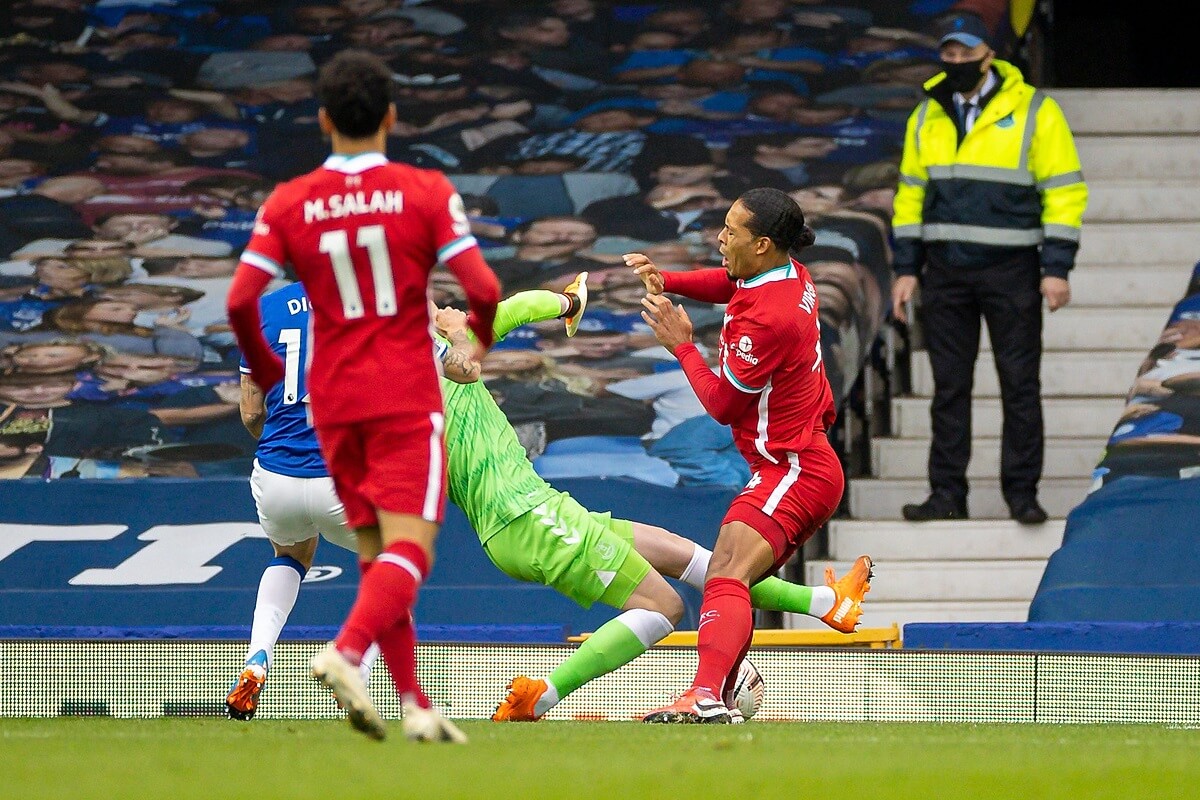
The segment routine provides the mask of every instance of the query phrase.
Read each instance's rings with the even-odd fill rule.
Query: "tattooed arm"
[[[475,342],[468,334],[467,323],[467,316],[464,312],[449,308],[442,308],[437,310],[434,316],[434,323],[438,332],[450,343],[450,347],[442,357],[443,371],[446,378],[457,383],[470,383],[478,380],[481,373],[481,363],[474,358]]]

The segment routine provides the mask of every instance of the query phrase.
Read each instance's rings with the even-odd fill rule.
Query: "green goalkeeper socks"
[[[809,614],[813,596],[813,587],[791,583],[773,576],[764,579],[749,588],[752,607],[762,610]]]
[[[662,613],[643,608],[630,608],[606,623],[584,641],[576,652],[566,659],[547,679],[550,688],[535,705],[535,714],[540,716],[561,699],[591,680],[608,673],[631,661],[671,632],[674,624]]]
[[[796,584],[771,575],[750,587],[751,604],[756,609],[804,614],[818,617],[832,609],[833,597],[832,589],[822,586],[814,587]],[[679,579],[703,592],[704,579],[712,553],[700,545],[694,543],[694,551],[688,564]]]
[[[548,676],[548,680],[557,690],[559,700],[593,679],[612,671],[629,662],[644,652],[648,648],[630,628],[617,619],[608,621],[582,642],[578,649]]]
[[[497,342],[514,329],[522,325],[558,318],[562,313],[561,300],[562,294],[545,290],[530,290],[517,293],[499,303],[493,327]]]

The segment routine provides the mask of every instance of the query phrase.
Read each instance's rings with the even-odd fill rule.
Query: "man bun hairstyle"
[[[798,203],[785,192],[772,188],[756,188],[743,193],[737,200],[752,214],[746,226],[753,235],[769,238],[777,248],[794,254],[815,242],[815,232],[806,223],[803,212]]]
[[[357,139],[365,138],[377,132],[392,101],[392,73],[386,63],[371,53],[358,50],[343,50],[330,59],[320,70],[317,85],[318,97],[335,129],[344,136]]]

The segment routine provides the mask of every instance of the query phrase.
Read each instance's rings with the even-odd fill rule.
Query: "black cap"
[[[972,48],[982,43],[990,43],[991,33],[980,17],[974,14],[964,13],[951,16],[940,22],[937,27],[937,34],[939,38],[939,47],[953,41],[960,43],[967,47]]]

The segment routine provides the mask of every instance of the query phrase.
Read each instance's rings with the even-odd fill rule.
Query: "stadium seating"
[[[717,1],[687,4],[701,25],[690,39],[676,31],[670,48],[641,33],[678,6],[596,3],[592,20],[542,15],[564,32],[560,42],[541,41],[527,30],[533,17],[473,3],[380,4],[325,13],[337,3],[279,2],[232,6],[189,0],[185,2],[89,3],[54,27],[17,12],[5,17],[0,80],[0,408],[11,408],[0,438],[20,453],[0,465],[6,479],[214,478],[248,476],[255,442],[242,431],[236,411],[237,352],[224,317],[224,295],[258,206],[274,185],[319,165],[328,148],[315,127],[314,72],[331,54],[349,46],[371,49],[394,67],[400,119],[387,146],[391,158],[447,171],[467,201],[476,234],[508,290],[562,286],[585,264],[596,280],[585,329],[611,332],[624,347],[599,360],[568,345],[547,325],[511,336],[503,347],[545,351],[542,381],[550,397],[583,396],[591,417],[627,417],[621,426],[597,424],[591,435],[614,436],[649,451],[670,427],[649,410],[635,419],[631,401],[606,391],[615,382],[676,368],[665,353],[651,355],[621,252],[647,249],[669,270],[719,265],[715,241],[720,215],[740,191],[755,185],[777,185],[802,199],[822,246],[818,279],[826,360],[839,402],[848,416],[862,408],[853,391],[883,327],[888,274],[887,211],[877,201],[894,183],[901,131],[896,119],[867,104],[830,104],[822,96],[859,87],[871,65],[898,58],[932,65],[927,13],[890,8],[832,8],[820,23],[784,9],[767,21]],[[49,340],[79,342],[49,374],[61,385],[58,416],[74,423],[51,434],[46,410],[29,407],[18,384],[29,380],[29,348]],[[597,235],[554,252],[528,250],[520,234],[534,222],[558,218],[587,220]],[[643,453],[652,484],[737,485],[739,471],[682,469]],[[571,435],[560,422],[510,390],[504,409],[547,444]],[[574,466],[548,457],[556,475],[603,478],[577,448]],[[120,322],[91,323],[90,302],[127,300]],[[65,258],[74,278],[53,286],[41,258]],[[441,276],[439,302],[462,304],[454,284]],[[131,380],[118,364],[133,355],[146,370]],[[692,318],[710,327],[720,311],[696,306]],[[834,200],[818,208],[804,193],[823,189]],[[104,263],[78,249],[107,248]]]
[[[811,259],[821,301],[825,360],[842,414],[833,436],[845,442],[866,411],[861,385],[885,324],[889,264],[888,223],[904,111],[881,100],[875,80],[887,62],[936,69],[928,31],[933,13],[878,3],[811,18],[783,6],[760,20],[752,7],[718,2],[637,4],[585,3],[562,20],[551,10],[516,13],[500,3],[361,4],[329,12],[334,3],[110,2],[87,2],[52,25],[32,14],[0,14],[0,474],[5,480],[5,525],[41,526],[0,567],[57,559],[63,570],[106,568],[115,586],[160,580],[117,569],[163,527],[253,524],[245,483],[256,446],[237,417],[238,354],[224,315],[224,294],[259,205],[275,185],[318,166],[329,148],[315,126],[314,73],[330,55],[348,46],[373,50],[393,66],[400,121],[387,141],[390,158],[444,170],[464,195],[476,237],[509,292],[535,287],[560,288],[584,268],[591,273],[591,301],[579,336],[567,341],[558,322],[515,331],[500,346],[539,357],[537,374],[515,372],[493,358],[486,378],[543,474],[604,509],[655,517],[654,508],[709,510],[661,516],[660,523],[707,541],[715,534],[720,504],[748,478],[725,428],[712,423],[639,317],[640,284],[619,261],[622,252],[644,250],[667,270],[719,265],[715,239],[726,207],[746,188],[768,184],[794,193],[818,235]],[[421,613],[432,623],[456,619],[465,606],[437,599],[508,586],[482,559],[463,520],[452,514],[443,537],[445,551]],[[251,539],[216,549],[200,583],[215,625],[223,625],[251,580],[232,567]],[[701,342],[711,347],[722,318],[720,306],[689,305]],[[462,306],[455,282],[439,272],[433,280],[437,302]],[[327,596],[354,580],[331,555]],[[93,524],[117,525],[97,564]],[[539,16],[564,36],[556,43],[530,33]],[[37,571],[51,593],[75,577]],[[561,608],[553,614],[580,630],[588,620]],[[297,622],[320,625],[322,614],[301,606]],[[563,236],[571,234],[549,250],[532,242]]]

